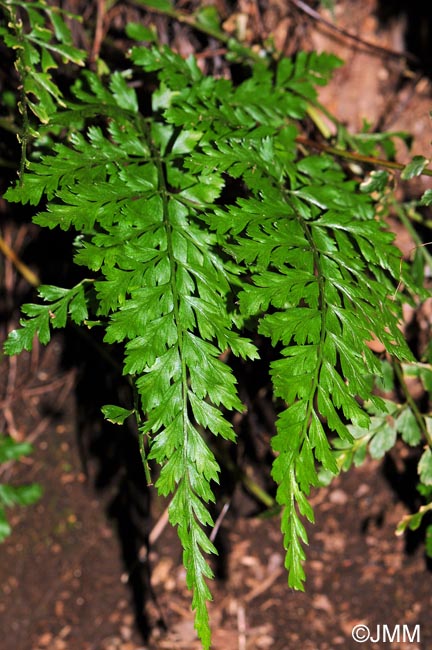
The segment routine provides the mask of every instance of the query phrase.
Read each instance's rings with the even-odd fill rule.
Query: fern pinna
[[[229,80],[203,76],[194,58],[184,60],[167,48],[137,46],[130,51],[135,75],[157,76],[158,84],[152,95],[151,116],[144,112],[127,73],[114,72],[107,81],[90,72],[83,73],[73,88],[74,99],[52,117],[52,125],[68,125],[69,139],[29,166],[21,185],[9,190],[6,199],[37,204],[46,196],[48,207],[34,218],[41,227],[77,230],[75,262],[90,269],[91,277],[70,290],[44,285],[38,290],[44,303],[24,306],[21,328],[11,333],[4,348],[9,355],[31,347],[34,334],[47,344],[51,328],[64,326],[68,314],[74,322],[104,326],[106,343],[124,343],[124,373],[133,379],[139,399],[136,411],[143,450],[162,467],[156,485],[160,494],[173,496],[168,512],[181,540],[198,633],[205,649],[211,645],[206,602],[211,596],[205,579],[213,576],[204,554],[216,552],[205,531],[213,523],[207,505],[214,499],[210,482],[218,480],[219,466],[207,442],[209,432],[233,441],[235,436],[225,412],[242,408],[232,370],[219,358],[226,350],[251,361],[259,355],[254,345],[243,334],[246,321],[281,351],[271,368],[275,396],[287,403],[277,422],[273,471],[282,517],[289,585],[302,589],[305,533],[304,519],[314,520],[307,494],[316,483],[319,466],[335,474],[339,472],[328,436],[350,441],[349,423],[367,427],[366,402],[382,410],[385,404],[372,394],[373,377],[381,368],[366,343],[374,335],[399,360],[410,356],[398,327],[399,303],[392,296],[401,271],[400,256],[367,194],[362,194],[331,156],[309,154],[296,143],[298,121],[306,119],[308,104],[316,99],[315,85],[325,84],[339,60],[329,54],[301,53],[295,60],[283,59],[274,67],[256,62],[249,77],[237,86]],[[120,423],[133,412],[107,405],[105,415]],[[223,190],[228,180],[239,192],[231,201],[224,200]]]

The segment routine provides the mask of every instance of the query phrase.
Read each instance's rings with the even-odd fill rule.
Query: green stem
[[[410,408],[422,433],[427,441],[428,445],[432,448],[432,438],[428,431],[423,417],[414,399],[408,389],[400,362],[393,359],[392,363],[394,371],[407,404]]]
[[[27,98],[25,90],[25,83],[27,72],[25,67],[21,59],[20,48],[18,48],[15,64],[20,80],[20,98],[18,104],[19,111],[22,118],[22,128],[17,133],[21,147],[21,155],[18,174],[19,180],[19,184],[22,186],[27,157],[27,147],[29,139],[30,129],[30,125],[28,115],[28,107]],[[4,9],[8,11],[10,20],[9,27],[14,30],[17,38],[22,45],[24,45],[23,27],[22,23],[18,18],[16,13],[11,6],[4,6]]]
[[[150,12],[169,17],[215,39],[216,39],[228,46],[232,42],[236,42],[240,48],[245,57],[255,61],[262,61],[262,57],[258,53],[246,46],[236,39],[220,29],[216,29],[198,21],[195,17],[171,7],[164,6],[158,7],[153,4],[147,4],[145,0],[133,0],[132,4],[143,6]]]
[[[277,506],[275,499],[259,486],[253,478],[248,472],[244,471],[231,460],[228,454],[224,453],[222,449],[215,449],[214,452],[218,459],[223,465],[228,472],[229,472],[244,485],[248,492],[267,508],[272,509]]]
[[[310,397],[307,411],[304,423],[303,433],[303,437],[307,436],[306,432],[309,426],[312,413],[314,409],[314,402],[319,383],[319,377],[321,368],[323,361],[323,352],[327,328],[326,319],[327,321],[327,302],[325,294],[325,279],[321,267],[320,253],[314,241],[309,225],[296,213],[296,217],[301,227],[312,252],[314,263],[315,271],[317,275],[318,289],[318,303],[321,314],[321,324],[320,339],[318,344],[316,369],[310,393]]]
[[[145,434],[141,432],[140,428],[143,422],[137,389],[132,377],[129,376],[129,382],[131,387],[133,398],[135,416],[137,425],[140,453],[145,475],[147,487],[153,486],[149,464],[147,460]]]
[[[213,28],[199,22],[192,16],[184,12],[178,10],[173,7],[163,6],[157,6],[152,3],[148,3],[144,0],[133,0],[132,4],[143,6],[150,12],[169,17],[187,25],[220,41],[227,44],[230,38],[226,33],[221,30]]]
[[[403,225],[406,229],[413,240],[415,244],[415,249],[420,249],[424,258],[424,259],[432,270],[432,255],[428,251],[426,247],[426,243],[422,241],[421,237],[419,235],[416,230],[412,225],[409,218],[408,218],[403,209],[403,207],[400,207],[397,201],[393,201],[393,206],[399,218]]]
[[[144,120],[139,120],[139,128],[141,128],[144,134],[157,168],[158,178],[158,185],[163,204],[163,218],[167,240],[167,253],[171,269],[169,282],[173,301],[173,312],[174,320],[177,332],[177,347],[181,365],[182,400],[183,404],[182,423],[184,468],[188,466],[187,452],[188,450],[188,425],[189,421],[188,412],[188,376],[186,362],[183,352],[183,341],[184,333],[179,312],[179,305],[180,299],[178,289],[176,283],[176,264],[172,239],[172,226],[170,220],[168,205],[170,196],[166,183],[164,167],[159,152],[153,143],[149,124]],[[186,480],[190,482],[189,475],[187,475],[180,480]]]
[[[147,458],[145,446],[145,437],[143,433],[139,432],[139,445],[140,453],[144,469],[146,481],[147,486],[149,487],[153,485],[151,474]],[[137,424],[139,424],[139,418],[138,414],[136,418],[137,420]]]

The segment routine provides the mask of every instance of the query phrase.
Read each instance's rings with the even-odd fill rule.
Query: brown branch
[[[97,11],[96,24],[94,38],[90,58],[91,63],[95,63],[99,56],[102,43],[104,35],[104,23],[106,11],[106,0],[97,0]]]
[[[40,281],[36,274],[24,263],[10,247],[0,235],[0,251],[4,254],[6,258],[10,260],[21,274],[31,285],[35,287],[39,285]]]
[[[325,19],[321,14],[312,8],[302,0],[289,0],[295,7],[315,20],[323,24],[330,29],[347,38],[369,49],[374,50],[378,53],[387,57],[407,60],[414,64],[419,64],[420,62],[416,56],[408,52],[404,51],[399,52],[370,42],[365,40]]]
[[[399,385],[405,398],[407,404],[410,408],[415,418],[417,425],[424,436],[429,447],[432,447],[432,439],[425,422],[424,418],[419,409],[416,402],[410,392],[406,383],[401,363],[393,358],[392,365],[399,383]]]
[[[382,167],[393,170],[402,171],[405,169],[406,165],[396,162],[352,152],[318,142],[302,136],[297,136],[296,141],[297,143],[344,159],[367,164],[377,167]],[[432,169],[427,168],[422,171],[420,175],[423,175],[432,177]]]

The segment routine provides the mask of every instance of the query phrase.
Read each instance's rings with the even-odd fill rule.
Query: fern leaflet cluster
[[[160,494],[173,495],[169,512],[183,546],[188,586],[192,589],[197,629],[205,648],[211,646],[206,602],[211,596],[205,579],[213,576],[204,554],[216,552],[204,529],[213,523],[207,506],[214,498],[210,482],[218,480],[219,467],[209,444],[209,434],[236,439],[226,411],[242,409],[231,369],[219,358],[226,350],[252,361],[259,353],[243,332],[245,323],[270,339],[281,355],[271,368],[275,396],[285,403],[272,444],[276,456],[273,471],[282,517],[289,585],[301,589],[304,578],[305,519],[314,520],[308,497],[311,486],[317,485],[319,466],[335,475],[339,470],[328,436],[330,430],[339,441],[353,441],[348,424],[366,428],[370,419],[363,402],[384,410],[385,404],[372,394],[374,376],[381,366],[365,343],[375,335],[398,360],[411,357],[399,328],[400,304],[390,299],[400,275],[400,256],[382,222],[375,216],[373,203],[328,155],[309,155],[296,144],[297,122],[306,118],[308,102],[316,100],[316,85],[325,84],[338,61],[334,56],[301,53],[295,60],[282,59],[274,69],[257,62],[247,80],[236,86],[228,80],[204,77],[193,57],[185,61],[167,48],[134,47],[130,57],[137,75],[157,75],[158,85],[152,96],[151,116],[145,115],[127,73],[114,72],[106,83],[92,72],[83,73],[73,87],[74,99],[52,117],[52,126],[69,125],[69,142],[54,145],[53,152],[28,165],[23,185],[9,190],[6,199],[37,204],[46,196],[48,207],[34,218],[39,226],[77,230],[75,262],[88,268],[94,276],[69,290],[41,286],[42,305],[25,305],[22,327],[10,335],[4,349],[9,355],[30,348],[35,334],[46,344],[50,327],[64,326],[67,313],[78,324],[94,317],[105,327],[105,342],[124,344],[124,373],[133,377],[139,399],[140,436],[149,440],[149,457],[162,466],[156,485]],[[119,422],[131,412],[121,410],[114,415]],[[227,181],[237,189],[226,199]]]

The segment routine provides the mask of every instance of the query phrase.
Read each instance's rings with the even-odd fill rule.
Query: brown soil
[[[198,649],[176,532],[164,524],[165,503],[147,488],[135,455],[133,433],[102,423],[98,404],[109,403],[105,390],[122,391],[94,349],[72,331],[56,337],[50,346],[1,363],[2,429],[20,440],[30,440],[36,449],[30,460],[0,468],[0,483],[40,482],[45,494],[37,505],[12,512],[13,535],[1,546],[0,573],[0,647],[4,650],[115,650]],[[240,485],[231,486],[228,510],[216,539],[221,554],[214,567],[217,577],[213,586],[214,600],[210,607],[215,650],[338,650],[357,650],[362,646],[350,636],[356,624],[368,625],[374,639],[386,624],[391,633],[399,624],[401,639],[364,643],[362,648],[400,650],[425,650],[432,646],[432,587],[421,535],[395,537],[394,530],[400,518],[414,507],[412,459],[399,448],[381,464],[370,460],[312,496],[317,522],[309,531],[306,593],[293,592],[287,587],[278,517],[259,518],[260,508]],[[222,0],[217,4],[229,14],[227,28],[246,16],[252,37],[260,30],[274,30],[276,45],[285,46],[288,52],[305,45],[332,50],[348,62],[323,92],[322,101],[351,128],[358,128],[362,118],[393,130],[410,130],[415,136],[414,151],[428,155],[431,137],[429,114],[432,103],[430,83],[426,75],[413,75],[401,59],[365,50],[283,1],[251,2],[240,0],[230,12]],[[395,50],[405,46],[408,19],[400,14],[380,23],[375,0],[343,0],[336,5],[336,23],[361,38]],[[267,442],[272,429],[272,409],[264,376],[250,399],[260,422],[246,421],[257,430],[257,447]],[[7,303],[21,303],[27,287],[6,260],[3,266]],[[32,229],[8,225],[12,245],[25,257]],[[172,32],[184,51],[197,45],[189,29],[183,27]],[[256,462],[248,467],[259,478],[260,463],[265,463],[265,452],[257,453]],[[8,308],[4,331],[12,329],[18,315]],[[409,252],[411,243],[395,221],[398,236]],[[118,21],[135,5],[119,3]],[[403,639],[403,630],[412,634],[418,624],[420,636]]]

